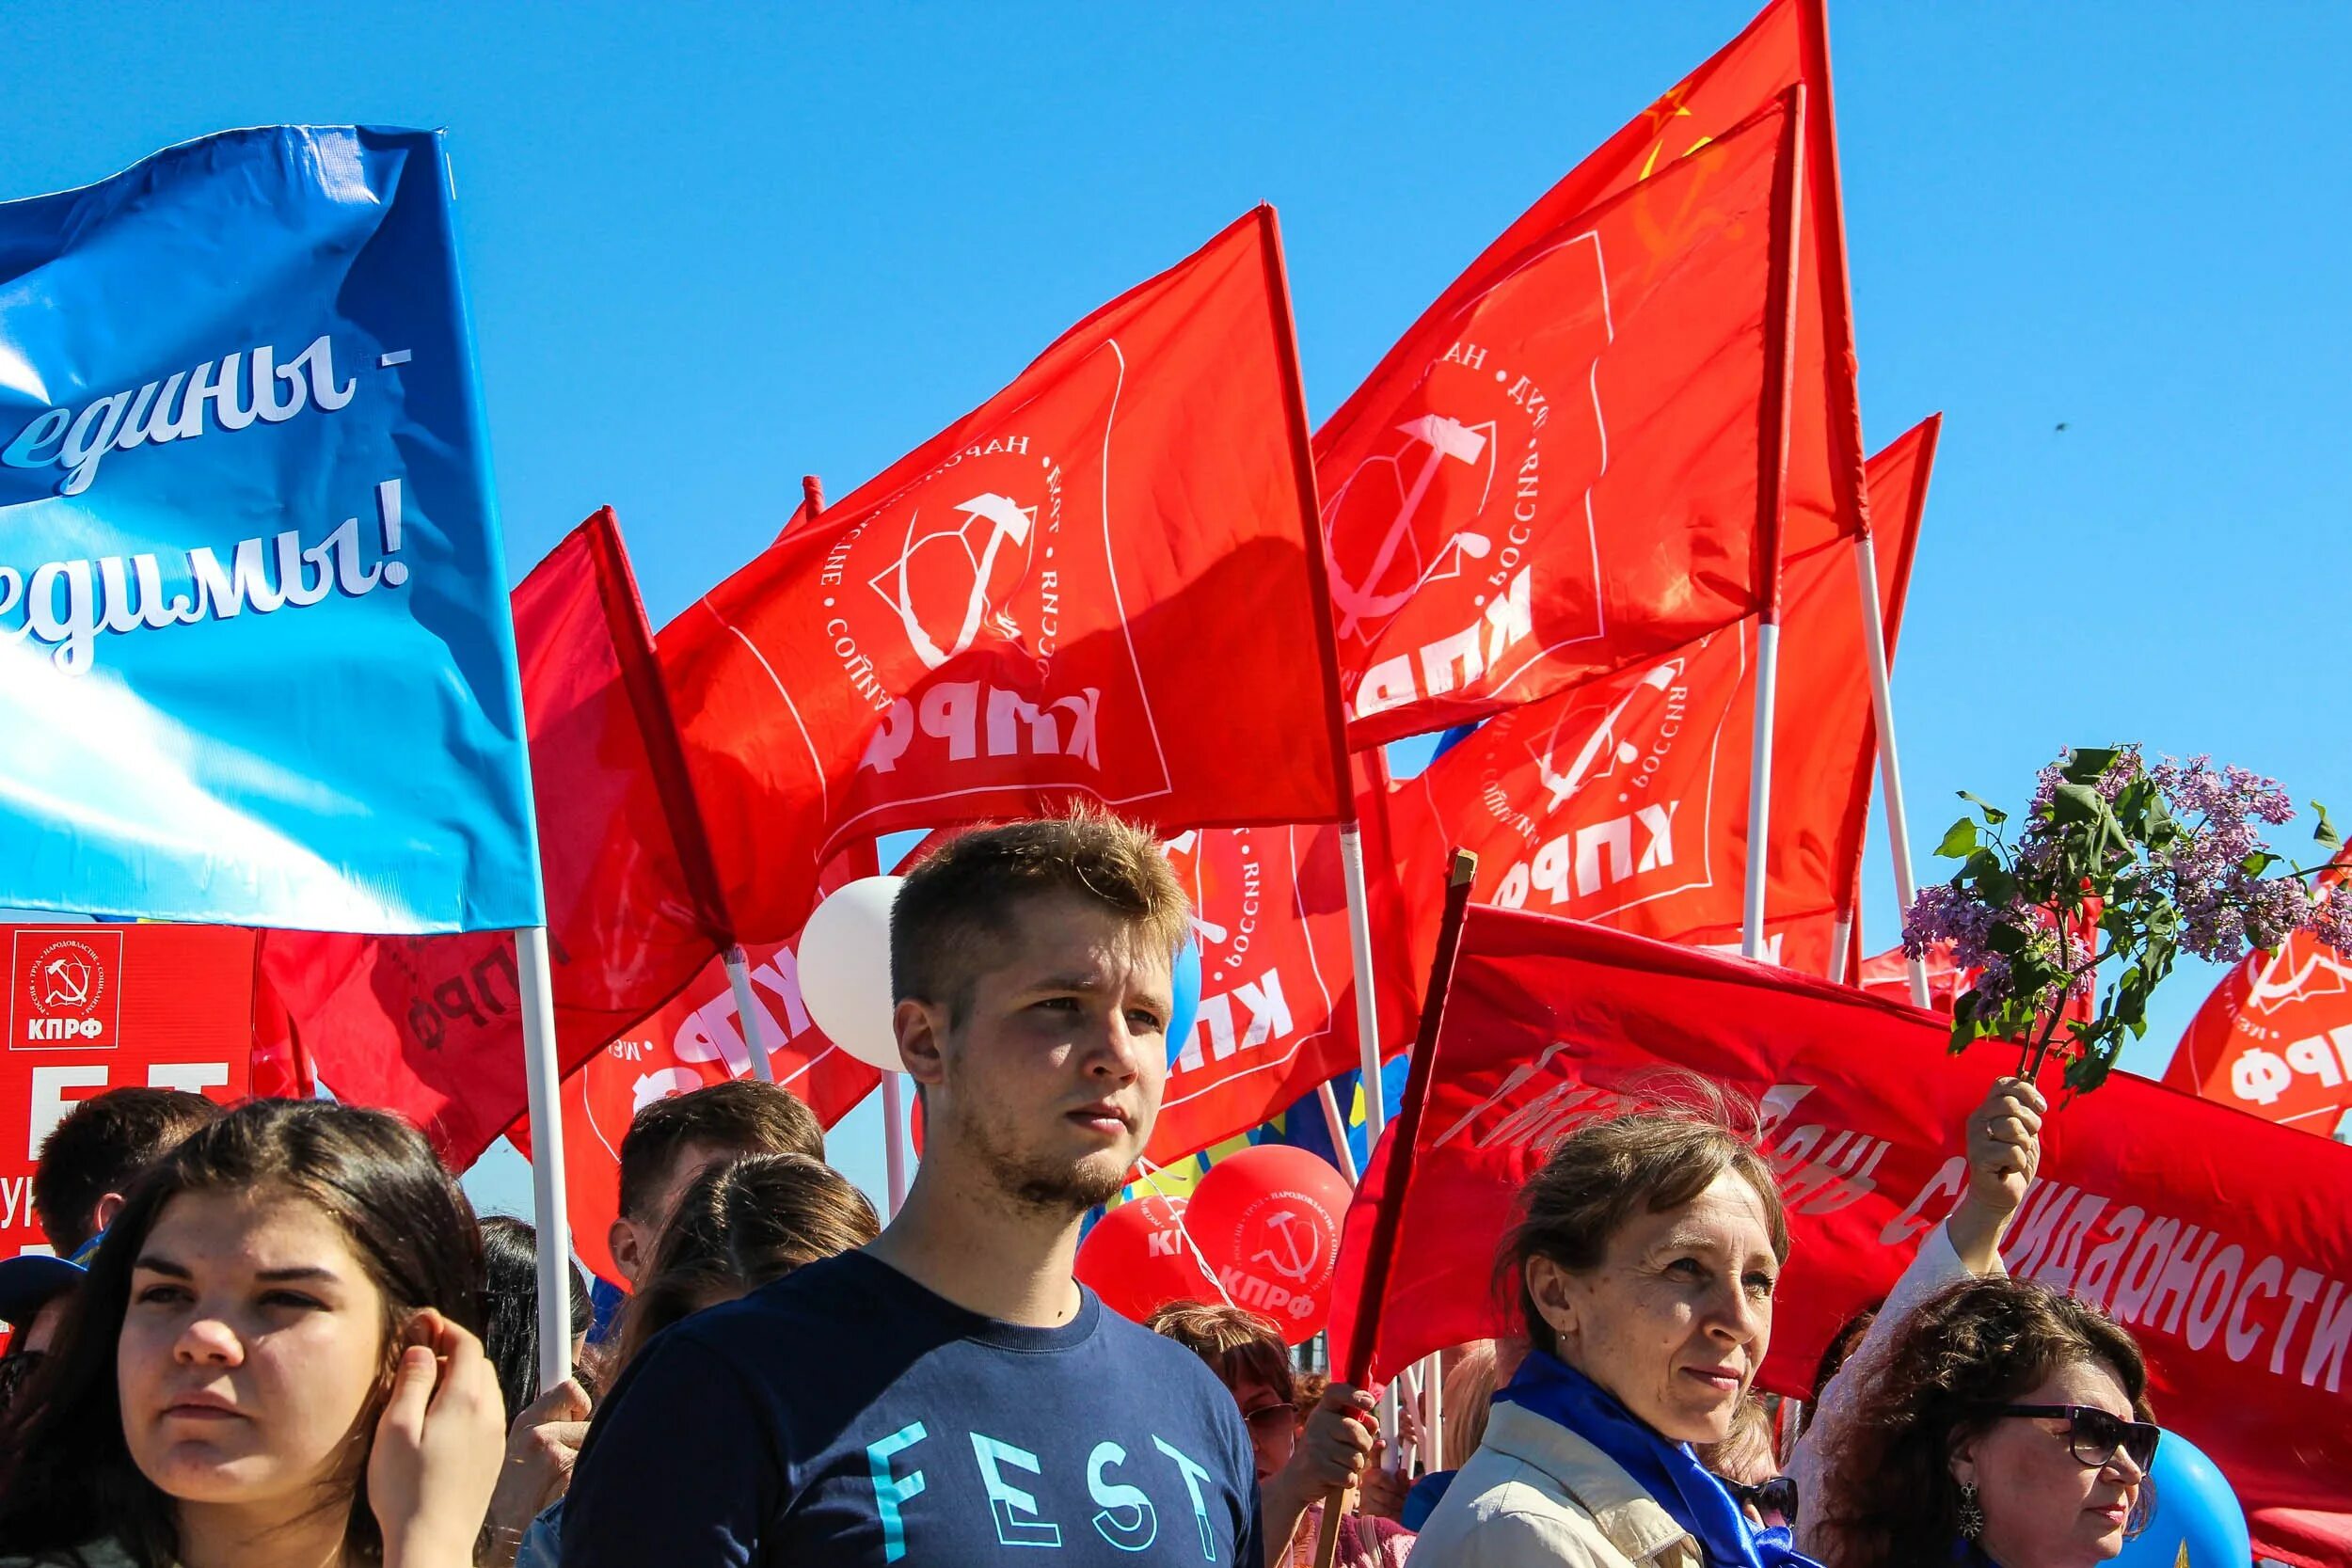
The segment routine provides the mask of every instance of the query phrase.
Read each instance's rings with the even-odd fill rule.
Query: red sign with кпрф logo
[[[93,926],[69,928],[20,928],[13,931],[8,1045],[14,1050],[114,1048],[119,1041],[123,931]]]

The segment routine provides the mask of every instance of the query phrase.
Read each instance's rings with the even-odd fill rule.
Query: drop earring
[[[1963,1539],[1973,1542],[1980,1537],[1986,1525],[1979,1499],[1979,1490],[1972,1482],[1960,1482],[1960,1499],[1957,1511],[1957,1522],[1959,1533]]]

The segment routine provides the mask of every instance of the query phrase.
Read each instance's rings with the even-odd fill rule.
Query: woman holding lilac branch
[[[2065,1085],[2080,1092],[2096,1088],[2112,1069],[2126,1035],[2145,1035],[2147,999],[2184,950],[2214,961],[2234,961],[2251,947],[2269,950],[2306,927],[2330,944],[2352,942],[2352,884],[2318,891],[2308,882],[2326,866],[2287,867],[2262,839],[2260,825],[2280,826],[2294,818],[2294,805],[2277,782],[2234,766],[2216,768],[2206,755],[2146,766],[2138,746],[2074,750],[2042,770],[2034,798],[2012,843],[2009,814],[1963,791],[1978,814],[1954,823],[1937,851],[1964,863],[1949,883],[1923,890],[1905,917],[1904,950],[1915,958],[1944,942],[1974,981],[1953,1008],[1952,1049],[1987,1036],[2020,1045],[2019,1076],[2032,1082],[2054,1047],[2066,1058]],[[2343,845],[2325,810],[2317,806],[2316,842],[2331,855]],[[2088,1006],[2103,968],[2114,975],[2094,1010]]]

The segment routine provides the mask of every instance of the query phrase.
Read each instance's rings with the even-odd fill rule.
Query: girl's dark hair
[[[1755,1190],[1764,1211],[1774,1257],[1785,1262],[1791,1241],[1778,1182],[1753,1140],[1754,1110],[1704,1082],[1677,1076],[1660,1087],[1678,1099],[1692,1099],[1587,1124],[1560,1140],[1520,1193],[1520,1219],[1503,1242],[1497,1262],[1498,1291],[1515,1298],[1532,1347],[1556,1355],[1556,1334],[1537,1308],[1525,1279],[1527,1262],[1541,1256],[1576,1274],[1598,1267],[1614,1234],[1638,1214],[1664,1213],[1693,1201],[1725,1172],[1739,1175]]]
[[[800,1154],[751,1155],[703,1170],[683,1191],[657,1240],[652,1264],[623,1312],[618,1347],[604,1373],[613,1380],[655,1335],[697,1311],[778,1279],[805,1264],[863,1246],[879,1235],[880,1224],[871,1204],[858,1189],[823,1162]]]
[[[1960,1284],[1923,1303],[1903,1321],[1876,1376],[1862,1386],[1840,1442],[1827,1454],[1821,1497],[1805,1499],[1825,1535],[1823,1557],[1844,1568],[1895,1568],[1948,1559],[1958,1534],[1960,1493],[1948,1465],[1953,1449],[1992,1424],[1982,1407],[2016,1402],[2061,1367],[2088,1362],[2116,1374],[2138,1420],[2151,1420],[2144,1359],[2132,1336],[2097,1308],[2038,1283],[1996,1275]],[[2138,1533],[2153,1505],[2153,1486],[2143,1481],[2128,1533]]]
[[[164,1568],[180,1558],[175,1504],[135,1467],[123,1435],[117,1374],[117,1343],[126,1317],[135,1262],[167,1203],[185,1193],[278,1194],[308,1201],[338,1224],[385,1303],[383,1378],[375,1402],[358,1419],[344,1546],[347,1561],[380,1562],[383,1544],[365,1490],[366,1449],[399,1353],[399,1332],[417,1310],[430,1307],[479,1335],[482,1243],[470,1207],[420,1132],[389,1114],[320,1101],[266,1101],[247,1103],[196,1132],[138,1179],[96,1255],[49,1357],[0,1434],[0,1554],[66,1554],[92,1539],[113,1538],[144,1568]]]
[[[508,1215],[492,1215],[481,1220],[485,1270],[485,1351],[495,1369],[509,1424],[540,1394],[538,1293],[535,1231],[530,1224]],[[592,1315],[586,1278],[576,1263],[568,1266],[570,1318],[576,1333],[585,1329]]]

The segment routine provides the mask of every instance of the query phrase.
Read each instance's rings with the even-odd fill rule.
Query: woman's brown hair
[[[1295,1375],[1281,1335],[1272,1321],[1240,1307],[1180,1300],[1164,1305],[1150,1315],[1143,1326],[1189,1349],[1213,1370],[1229,1389],[1236,1389],[1243,1380],[1251,1377],[1292,1403],[1298,1402]]]
[[[1669,1092],[1698,1103],[1667,1105],[1586,1124],[1559,1141],[1519,1195],[1520,1220],[1504,1240],[1497,1263],[1499,1291],[1515,1296],[1533,1348],[1556,1354],[1556,1334],[1538,1309],[1524,1280],[1528,1261],[1541,1256],[1576,1274],[1598,1267],[1614,1234],[1637,1214],[1666,1212],[1691,1203],[1725,1173],[1737,1174],[1754,1189],[1763,1208],[1774,1256],[1785,1262],[1791,1243],[1778,1184],[1746,1128],[1754,1125],[1753,1109],[1702,1082],[1677,1078]]]
[[[1844,1568],[1895,1568],[1948,1559],[1959,1531],[1960,1489],[1949,1466],[1953,1449],[1992,1424],[1984,1407],[2014,1402],[2063,1366],[2087,1363],[2106,1367],[2120,1380],[2137,1420],[2151,1420],[2144,1359],[2132,1336],[2095,1307],[2037,1283],[1996,1275],[1962,1283],[1922,1304],[1903,1322],[1876,1374],[1859,1391],[1840,1441],[1826,1456],[1821,1497],[1800,1502],[1819,1522],[1826,1559]],[[2141,1528],[2153,1499],[2153,1487],[2143,1482],[2130,1532]]]
[[[382,1112],[320,1101],[265,1101],[246,1103],[188,1137],[135,1182],[94,1258],[53,1353],[0,1431],[0,1554],[64,1554],[95,1538],[112,1537],[144,1568],[160,1568],[179,1559],[175,1504],[135,1467],[122,1431],[116,1359],[136,1259],[168,1202],[187,1194],[283,1195],[313,1205],[337,1225],[385,1304],[383,1381],[376,1401],[355,1423],[344,1554],[349,1562],[379,1561],[383,1544],[364,1486],[368,1448],[399,1352],[399,1331],[415,1312],[430,1307],[478,1336],[482,1331],[482,1243],[472,1209],[420,1132]]]
[[[751,1155],[707,1168],[685,1188],[660,1230],[650,1269],[624,1310],[617,1351],[605,1374],[612,1379],[656,1334],[697,1311],[773,1281],[810,1262],[861,1247],[877,1236],[881,1226],[869,1200],[834,1168],[804,1154]]]

